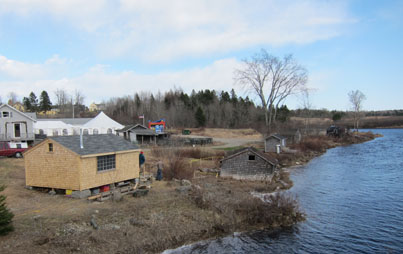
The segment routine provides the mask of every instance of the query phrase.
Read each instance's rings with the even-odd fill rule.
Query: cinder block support
[[[91,191],[89,190],[83,190],[81,191],[73,191],[71,196],[74,198],[84,199],[85,198],[89,198],[87,197],[91,196]]]

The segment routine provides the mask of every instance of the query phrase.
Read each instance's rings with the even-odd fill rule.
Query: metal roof
[[[24,112],[24,114],[25,114],[33,119],[37,120],[37,116],[35,112]]]
[[[80,135],[66,136],[57,136],[49,137],[50,140],[53,140],[58,143],[70,150],[80,155],[87,155],[105,153],[114,152],[118,152],[130,150],[139,149],[137,145],[125,140],[121,137],[111,134],[102,134],[98,135],[83,135],[83,149],[80,148]]]

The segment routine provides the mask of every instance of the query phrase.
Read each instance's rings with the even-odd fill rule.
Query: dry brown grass
[[[303,152],[307,152],[311,151],[318,152],[322,152],[326,150],[329,146],[329,139],[325,136],[311,136],[305,138],[298,144],[294,145],[294,147]]]
[[[0,159],[0,176],[5,177],[9,187],[4,192],[8,197],[6,202],[15,215],[14,221],[15,231],[5,237],[0,237],[0,253],[11,253],[16,254],[29,252],[36,253],[158,253],[168,248],[173,248],[196,241],[213,237],[222,236],[230,232],[250,230],[271,226],[266,224],[267,220],[258,225],[253,225],[243,216],[244,212],[234,212],[231,203],[238,204],[241,200],[250,199],[250,192],[265,184],[208,177],[191,181],[207,190],[206,199],[215,198],[217,208],[200,209],[187,195],[176,192],[177,182],[154,182],[148,195],[140,198],[134,198],[128,195],[123,197],[123,202],[106,201],[101,203],[69,198],[62,195],[51,196],[46,193],[25,189],[23,160],[15,159]],[[89,222],[93,215],[99,227],[98,230],[93,229]]]
[[[195,135],[206,136],[216,138],[238,138],[242,139],[247,138],[261,138],[262,136],[260,133],[253,129],[234,129],[214,128],[186,128],[192,131],[191,135]],[[172,132],[176,134],[181,134],[181,129],[173,129]]]

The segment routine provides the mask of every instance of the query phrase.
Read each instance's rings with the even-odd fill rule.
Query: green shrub
[[[4,195],[0,195],[0,235],[5,235],[12,231],[13,229],[12,223],[12,219],[14,216],[12,212],[10,212],[6,205],[5,201],[6,197]],[[0,192],[2,192],[5,188],[5,186],[0,186]]]

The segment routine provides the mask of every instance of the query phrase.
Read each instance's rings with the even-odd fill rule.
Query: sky
[[[291,53],[297,61],[308,70],[311,105],[315,109],[349,110],[348,91],[359,89],[367,96],[362,107],[367,110],[403,109],[403,1],[397,0],[299,0],[219,0],[169,0],[84,0],[0,0],[0,95],[4,103],[12,91],[21,99],[32,91],[38,96],[45,89],[55,103],[55,89],[63,89],[71,93],[77,90],[85,94],[85,104],[97,103],[115,97],[133,95],[137,92],[164,92],[177,87],[188,93],[193,90],[210,89],[230,91],[233,87],[239,96],[248,96],[258,102],[257,97],[234,82],[234,70],[241,67],[242,61],[264,49],[274,56],[282,57]],[[296,95],[288,98],[285,104],[294,109],[302,106],[301,96]]]

